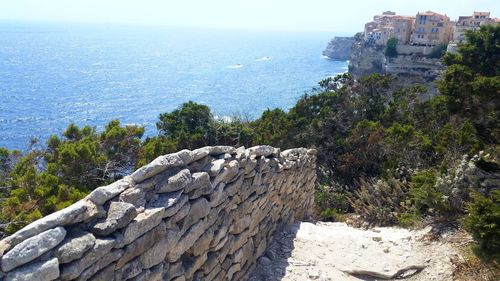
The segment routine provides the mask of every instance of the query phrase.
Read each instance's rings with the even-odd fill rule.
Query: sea
[[[0,22],[0,147],[25,150],[32,139],[36,138],[43,144],[50,135],[60,135],[70,123],[95,126],[100,131],[111,119],[119,119],[122,124],[135,124],[145,126],[147,136],[157,135],[155,124],[160,113],[170,112],[189,100],[208,105],[216,118],[231,118],[235,116],[247,119],[257,119],[265,109],[281,108],[288,111],[305,92],[311,91],[321,79],[347,71],[347,61],[332,61],[320,55],[330,39],[339,34],[333,33],[253,31],[130,25],[81,24],[26,22]]]

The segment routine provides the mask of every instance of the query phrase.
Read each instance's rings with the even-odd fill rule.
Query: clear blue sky
[[[395,11],[399,14],[412,15],[419,11],[431,10],[448,14],[453,20],[460,15],[468,15],[475,11],[491,11],[494,17],[500,17],[499,7],[500,0],[344,0],[340,1],[332,0],[0,0],[0,19],[23,20],[39,20],[89,22],[154,24],[180,26],[280,30],[320,31],[353,33],[362,29],[364,23],[370,20],[374,14],[387,10]]]

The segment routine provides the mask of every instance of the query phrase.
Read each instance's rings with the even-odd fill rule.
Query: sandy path
[[[303,223],[288,226],[275,236],[264,257],[260,258],[258,263],[250,278],[251,281],[264,280],[262,281],[287,280],[301,281],[310,280],[382,280],[365,276],[356,277],[344,272],[355,271],[368,271],[375,274],[392,275],[400,270],[409,266],[421,266],[425,267],[422,271],[404,279],[408,280],[451,280],[453,268],[449,258],[458,253],[449,245],[437,242],[422,242],[422,237],[429,232],[430,228],[414,231],[398,228],[377,228],[366,230],[350,227],[343,223]],[[408,275],[416,271],[407,271]]]

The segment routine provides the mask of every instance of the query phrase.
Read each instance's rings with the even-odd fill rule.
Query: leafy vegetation
[[[397,49],[396,48],[398,41],[398,39],[393,37],[389,39],[388,39],[384,52],[385,56],[390,58],[395,57],[398,55]]]
[[[45,146],[36,145],[25,153],[0,148],[1,226],[6,234],[12,233],[33,220],[69,205],[100,185],[106,184],[119,178],[160,155],[186,148],[191,149],[207,145],[221,145],[246,146],[268,144],[284,149],[298,146],[315,147],[318,151],[318,178],[315,199],[322,218],[328,220],[342,220],[345,213],[356,212],[373,225],[413,225],[425,217],[453,220],[465,216],[463,223],[478,241],[481,249],[486,252],[498,251],[499,223],[499,193],[483,186],[492,186],[486,175],[500,175],[499,157],[500,123],[500,26],[482,26],[478,32],[467,34],[468,42],[461,45],[457,54],[447,54],[442,58],[447,66],[438,85],[441,95],[428,99],[422,98],[426,88],[419,86],[401,87],[394,83],[395,77],[376,74],[356,80],[347,74],[327,78],[319,83],[319,87],[301,97],[288,112],[278,109],[267,109],[259,119],[251,121],[241,118],[217,119],[207,106],[191,102],[186,103],[174,111],[161,114],[157,123],[158,135],[141,140],[144,128],[136,126],[121,126],[118,121],[111,121],[101,133],[88,126],[80,128],[72,123],[62,135],[50,137]],[[397,45],[397,41],[391,39],[388,47]]]

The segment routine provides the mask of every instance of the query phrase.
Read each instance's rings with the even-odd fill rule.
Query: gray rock
[[[178,260],[182,254],[192,247],[198,238],[203,234],[207,227],[206,222],[202,220],[192,226],[186,233],[171,250],[168,254],[167,252],[166,260],[170,262],[174,262]]]
[[[191,183],[191,174],[189,170],[188,169],[184,169],[173,175],[166,175],[157,185],[155,189],[155,192],[160,193],[172,192],[180,190],[182,190]]]
[[[180,276],[184,274],[184,268],[181,261],[177,261],[179,262],[172,263],[167,273],[167,276],[172,279],[176,277]]]
[[[261,145],[259,146],[255,146],[247,149],[248,155],[251,156],[255,155],[256,157],[261,156],[268,156],[274,153],[274,148],[270,146],[266,145]]]
[[[99,236],[106,236],[110,234],[116,230],[122,228],[126,226],[137,216],[137,212],[133,204],[122,202],[111,202],[108,211],[108,216],[104,219],[98,222],[92,226],[91,231],[95,234]]]
[[[153,209],[148,209],[136,216],[125,229],[123,236],[122,244],[126,245],[132,242],[138,238],[138,237],[147,232],[155,227],[160,224],[164,215],[164,208],[155,208]]]
[[[177,223],[187,216],[189,214],[190,208],[191,207],[189,203],[186,203],[180,208],[176,214],[166,220],[167,224],[167,228],[170,228]]]
[[[142,266],[140,260],[137,258],[126,264],[118,270],[115,271],[115,280],[127,280],[134,277],[138,275],[142,272]]]
[[[165,238],[164,238],[160,240],[140,256],[140,260],[144,269],[147,269],[159,264],[164,261],[166,254],[169,249],[169,241],[166,236]]]
[[[131,176],[135,183],[139,183],[159,173],[171,168],[179,167],[185,165],[183,160],[179,154],[174,153],[174,154],[163,155],[158,157],[150,163],[140,168],[134,172]]]
[[[113,198],[121,193],[126,189],[131,186],[130,177],[126,177],[107,186],[102,186],[95,189],[85,198],[98,205],[102,205]]]
[[[165,223],[161,222],[157,227],[143,235],[128,245],[127,246],[123,255],[120,260],[116,264],[116,269],[120,268],[135,257],[140,255],[146,251],[150,248],[159,240],[166,236],[166,230]]]
[[[96,262],[91,266],[84,270],[79,276],[77,280],[78,281],[85,281],[89,279],[101,270],[117,260],[122,256],[123,252],[123,250],[119,249],[115,249],[105,255]],[[114,269],[114,265],[113,264],[113,269]],[[113,271],[114,274],[114,270]]]
[[[27,263],[35,259],[55,247],[61,242],[62,242],[66,235],[66,230],[62,227],[56,227],[58,228],[51,229],[41,233],[36,236],[27,239],[17,245],[3,256],[1,262],[2,271],[7,272],[15,268]]]
[[[82,257],[84,253],[93,248],[96,239],[91,233],[83,232],[78,234],[78,235],[74,237],[68,238],[54,251],[54,256],[58,258],[59,263],[63,264],[64,263],[68,263]]]
[[[172,216],[177,213],[182,206],[188,201],[188,196],[184,195],[182,191],[175,191],[177,192],[164,193],[160,194],[153,202],[148,205],[148,208],[159,208],[161,207],[166,208],[164,212],[164,217],[168,217]]]
[[[252,218],[250,215],[246,215],[239,219],[237,217],[231,227],[229,232],[232,234],[238,234],[242,232],[247,228],[248,228],[252,220]]]
[[[209,155],[209,149],[205,147],[206,148],[202,148],[196,149],[192,151],[193,157],[192,162],[197,161]]]
[[[192,257],[183,261],[183,265],[185,269],[184,277],[188,280],[192,280],[194,273],[204,264],[207,259],[207,253],[205,253],[201,255],[196,257]]]
[[[47,281],[54,280],[59,277],[59,264],[57,258],[52,258],[52,259],[45,261],[38,262],[26,265],[8,273],[4,280],[7,281]]]
[[[200,189],[204,189],[202,194],[207,194],[211,191],[212,187],[209,174],[205,172],[200,172],[196,173],[192,173],[192,183],[185,188],[183,192],[188,193],[192,191],[197,191]]]
[[[119,197],[119,202],[123,202],[132,204],[133,205],[137,208],[144,207],[146,202],[145,197],[146,193],[146,189],[136,186],[135,187],[127,189],[120,194]],[[153,183],[152,186],[154,186]]]
[[[191,248],[189,251],[193,256],[199,256],[207,252],[210,246],[210,244],[214,237],[214,232],[213,228],[210,228],[199,238]]]
[[[74,261],[68,264],[65,264],[61,266],[62,271],[60,276],[61,280],[70,280],[75,279],[87,268],[92,265],[101,258],[108,253],[109,253],[115,244],[115,240],[108,238],[101,239],[96,239],[93,249],[88,252],[80,259]]]
[[[225,184],[223,183],[219,183],[216,187],[213,192],[210,196],[210,206],[213,207],[219,206],[227,197],[227,195],[224,191]]]
[[[202,218],[206,217],[209,214],[210,210],[210,205],[208,201],[204,198],[200,198],[191,203],[191,207],[189,212],[188,214],[184,219],[181,232],[182,231],[183,232],[190,227],[196,222]]]
[[[236,149],[234,147],[230,146],[208,146],[210,147],[206,147],[209,151],[209,155],[218,155],[227,153],[230,154],[234,154],[236,153]]]
[[[21,242],[42,232],[55,227],[78,223],[83,221],[86,210],[87,212],[88,204],[85,200],[81,200],[68,207],[40,219],[30,224],[8,237],[0,241],[0,256],[13,247]]]
[[[223,168],[225,164],[225,160],[223,159],[218,159],[207,164],[202,170],[208,173],[210,177],[214,177],[218,175],[219,173]]]
[[[112,264],[110,265],[98,272],[93,276],[92,276],[90,280],[93,281],[109,281],[114,280],[115,271],[114,270],[115,266],[116,265]]]

